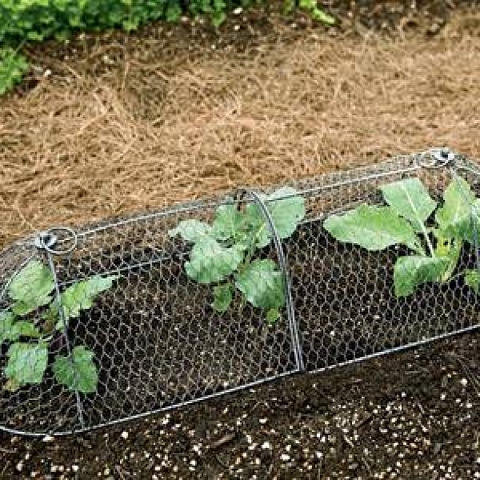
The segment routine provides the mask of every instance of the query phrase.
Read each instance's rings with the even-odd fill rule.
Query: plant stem
[[[421,226],[423,235],[424,235],[430,254],[432,258],[436,258],[436,256],[434,248],[430,238],[429,237],[427,230],[424,224],[422,222]]]

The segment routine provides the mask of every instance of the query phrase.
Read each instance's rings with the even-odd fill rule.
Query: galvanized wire
[[[134,419],[231,392],[304,371],[315,372],[416,346],[454,334],[475,329],[480,323],[479,296],[457,277],[444,285],[426,283],[407,299],[394,297],[392,281],[393,262],[403,250],[393,247],[381,252],[371,252],[335,241],[323,228],[323,221],[333,213],[345,212],[363,203],[383,204],[379,186],[402,178],[420,178],[437,201],[450,180],[465,177],[478,197],[480,193],[480,168],[464,157],[444,149],[433,149],[370,166],[289,183],[305,201],[307,214],[291,237],[281,240],[264,198],[255,191],[244,191],[245,195],[198,201],[151,213],[105,221],[79,229],[57,228],[25,239],[0,254],[0,311],[9,307],[8,289],[14,277],[34,258],[49,267],[55,280],[55,300],[61,305],[63,289],[97,275],[119,275],[112,288],[100,294],[91,307],[69,322],[62,319],[67,341],[49,344],[49,364],[42,384],[25,386],[14,392],[0,392],[0,429],[24,435],[67,435]],[[217,206],[233,204],[240,209],[253,202],[261,210],[274,243],[258,252],[258,257],[274,260],[282,272],[286,304],[276,325],[268,327],[261,312],[236,298],[223,315],[211,309],[212,287],[194,282],[184,273],[191,246],[179,238],[171,238],[167,232],[184,219],[213,220]],[[59,353],[71,358],[73,348],[83,344],[94,352],[99,376],[97,392],[84,394],[74,388],[72,392],[54,381],[50,360]],[[474,245],[463,249],[460,260],[462,268],[480,269],[480,256],[477,224],[473,221]],[[0,345],[0,369],[5,371],[8,344]],[[34,312],[34,321],[42,322],[41,312]],[[277,187],[268,187],[262,193],[271,194]],[[2,372],[2,388],[7,379]]]

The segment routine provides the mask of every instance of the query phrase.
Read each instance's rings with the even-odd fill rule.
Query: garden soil
[[[339,19],[337,27],[330,29],[313,24],[303,14],[282,18],[275,7],[235,15],[217,31],[199,21],[183,21],[179,26],[153,25],[135,34],[82,35],[62,45],[51,42],[27,49],[33,67],[27,80],[10,95],[0,99],[0,248],[32,231],[56,225],[76,225],[113,216],[154,209],[185,200],[225,192],[243,185],[260,186],[376,162],[399,153],[410,153],[442,144],[473,157],[480,157],[480,13],[474,2],[430,1],[350,2],[332,1],[331,10]],[[332,370],[322,374],[295,377],[146,419],[72,438],[32,440],[4,434],[0,435],[0,478],[101,478],[302,479],[347,478],[464,479],[480,478],[480,373],[478,332],[410,351]]]

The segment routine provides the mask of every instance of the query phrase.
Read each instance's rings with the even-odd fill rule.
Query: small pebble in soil
[[[123,431],[121,434],[121,437],[125,440],[127,440],[129,435],[127,431]]]

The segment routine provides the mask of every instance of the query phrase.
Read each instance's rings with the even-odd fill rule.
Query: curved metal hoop
[[[299,371],[304,371],[305,369],[303,358],[301,342],[298,326],[295,319],[295,310],[293,304],[293,299],[291,289],[291,284],[287,258],[283,249],[281,240],[270,212],[260,195],[249,189],[244,189],[245,193],[253,198],[254,202],[259,208],[267,223],[273,238],[281,270],[282,270],[288,320],[289,328],[294,347],[295,360]]]

